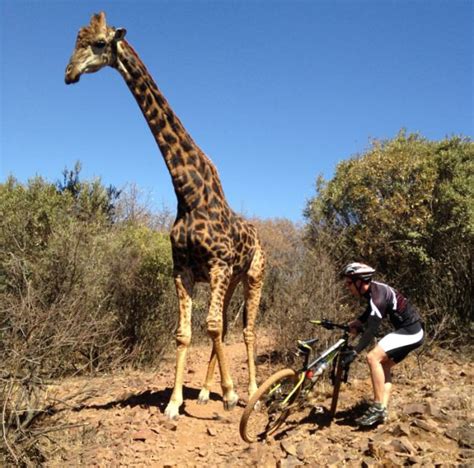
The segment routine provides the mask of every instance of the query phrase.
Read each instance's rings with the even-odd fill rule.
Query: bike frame
[[[299,374],[299,378],[293,389],[283,401],[281,405],[287,405],[295,393],[299,391],[300,388],[307,379],[311,382],[306,391],[312,390],[318,379],[313,380],[309,373],[316,366],[324,361],[328,364],[334,364],[335,359],[343,348],[347,346],[348,342],[348,329],[332,324],[333,327],[341,328],[344,329],[344,335],[334,344],[327,349],[309,364],[309,354],[312,349],[306,342],[299,341],[299,350],[305,353],[305,359],[303,367],[297,373]],[[324,323],[312,322],[323,326],[324,326]],[[301,348],[309,351],[305,352]]]
[[[315,321],[310,319],[311,323],[322,326],[328,330],[341,329],[344,333],[340,338],[316,357],[312,359],[313,345],[318,338],[298,342],[298,355],[304,358],[303,367],[297,371],[292,368],[281,369],[267,378],[249,400],[240,420],[239,430],[242,438],[248,442],[254,442],[262,436],[272,435],[283,424],[286,419],[296,408],[303,409],[308,403],[308,395],[328,366],[331,366],[331,379],[333,386],[330,414],[331,420],[335,415],[341,382],[347,380],[348,368],[342,366],[340,355],[348,346],[350,330],[349,326],[336,324],[327,319]],[[249,422],[253,416],[256,415],[256,419],[266,423],[263,430],[256,435],[247,429],[255,424]],[[324,363],[324,368],[318,367]]]

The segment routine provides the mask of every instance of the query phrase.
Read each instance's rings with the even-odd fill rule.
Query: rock
[[[464,459],[467,460],[473,460],[474,462],[474,450],[472,449],[460,449],[459,452],[459,456]]]
[[[333,465],[340,466],[344,460],[344,455],[338,452],[336,453],[334,453],[327,458],[326,462],[329,466]]]
[[[377,441],[373,440],[369,440],[368,442],[367,449],[367,454],[375,458],[380,459],[383,455],[385,452],[385,450],[381,443]]]
[[[277,463],[277,467],[280,468],[291,468],[296,466],[300,466],[302,465],[300,461],[294,456],[289,454],[287,458],[280,459]]]
[[[224,417],[226,416],[222,417],[218,420],[223,424],[233,424],[235,423],[233,419],[230,417]]]
[[[406,405],[403,409],[404,413],[409,415],[418,414],[425,414],[426,412],[426,408],[424,404],[420,403],[413,403]]]
[[[416,441],[415,443],[417,447],[421,452],[425,453],[432,452],[432,444],[426,441]]]
[[[358,439],[352,443],[351,442],[351,446],[359,452],[363,454],[369,451],[369,442],[368,440],[364,438],[365,439]]]
[[[351,466],[356,465],[355,461],[358,460],[360,460],[360,452],[353,450],[355,451],[347,452],[345,454],[345,460],[347,464],[347,465]],[[354,463],[349,463],[352,461],[354,461]]]
[[[433,421],[431,420],[427,420],[415,419],[412,424],[413,425],[422,429],[426,431],[427,432],[436,433],[440,432],[438,425]]]
[[[385,426],[380,426],[375,429],[372,429],[372,432],[370,436],[369,435],[369,440],[374,441],[378,441],[385,440],[386,438],[386,434],[388,431],[388,427],[384,425]]]
[[[364,458],[361,464],[362,468],[374,468],[380,466],[380,463],[373,459],[370,459]]]
[[[467,448],[472,450],[474,447],[474,430],[471,424],[467,423],[463,425],[456,428],[451,428],[446,431],[445,435],[458,443],[459,447]]]
[[[207,432],[210,436],[214,436],[213,437],[217,435],[217,434],[216,430],[210,427],[207,428]]]
[[[429,400],[426,404],[426,414],[431,416],[435,418],[438,418],[442,416],[438,405],[435,401]]]
[[[250,457],[253,462],[258,463],[261,459],[263,455],[264,451],[263,446],[260,444],[251,444],[253,445],[249,445],[249,447],[245,449],[245,451]]]
[[[304,441],[300,443],[299,443],[296,448],[296,455],[299,460],[304,460],[313,454],[314,449],[314,445],[312,444],[308,441]]]
[[[168,430],[172,431],[176,431],[177,429],[177,423],[172,421],[166,420],[161,420],[160,423],[161,426]]]
[[[135,432],[131,434],[131,439],[137,441],[144,441],[151,438],[154,438],[155,435],[151,430],[147,429],[142,429]]]
[[[396,452],[412,454],[416,453],[416,450],[412,443],[411,443],[407,437],[403,436],[398,439],[393,439],[389,444],[389,446],[393,448]]]
[[[286,453],[295,457],[297,457],[297,451],[295,446],[291,443],[285,440],[283,440],[280,445],[281,445],[282,448]]]
[[[410,436],[410,429],[407,423],[399,423],[391,430],[391,434],[397,437],[404,436]]]
[[[386,467],[396,467],[403,466],[404,464],[398,456],[394,453],[388,453],[383,461],[383,466]]]
[[[158,407],[154,406],[150,406],[148,409],[148,411],[151,417],[160,416],[160,409]]]
[[[423,458],[419,456],[413,455],[411,455],[411,456],[407,458],[407,460],[409,463],[414,465],[417,464],[421,465],[423,461]]]

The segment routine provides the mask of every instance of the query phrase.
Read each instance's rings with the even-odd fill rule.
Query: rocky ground
[[[318,402],[319,406],[291,417],[287,425],[269,441],[249,445],[240,439],[238,425],[245,404],[247,380],[245,349],[239,337],[230,339],[227,349],[233,378],[242,401],[233,412],[224,412],[218,382],[207,406],[197,405],[197,396],[206,371],[209,346],[193,346],[188,359],[185,387],[185,403],[179,421],[168,421],[162,413],[170,396],[174,373],[174,356],[170,355],[157,372],[126,371],[108,376],[69,379],[52,386],[49,391],[50,398],[56,400],[58,411],[43,420],[36,429],[41,435],[38,446],[47,456],[46,466],[295,466],[301,465],[324,466],[474,466],[474,420],[472,412],[473,370],[470,362],[444,351],[426,352],[419,357],[411,356],[394,370],[394,388],[389,421],[373,430],[361,431],[352,422],[364,408],[364,398],[372,395],[368,371],[363,362],[356,362],[349,383],[343,386],[336,418],[331,423],[327,415],[330,401],[329,384],[324,388]],[[259,374],[262,378],[281,366],[270,364],[271,339],[259,344]]]

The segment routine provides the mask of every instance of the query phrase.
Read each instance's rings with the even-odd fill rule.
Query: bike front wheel
[[[344,369],[343,369],[341,361],[340,356],[337,356],[334,371],[333,391],[332,398],[330,412],[331,419],[333,419],[336,413],[337,406],[338,400],[342,379]]]
[[[302,386],[296,387],[298,380],[298,374],[292,369],[288,368],[275,373],[266,380],[251,397],[241,417],[239,429],[242,439],[250,443],[260,440],[272,434],[279,428],[291,412],[290,406],[299,395]]]

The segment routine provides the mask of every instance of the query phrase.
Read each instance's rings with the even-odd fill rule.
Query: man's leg
[[[374,401],[383,405],[386,388],[386,379],[388,373],[389,379],[388,378],[389,387],[389,395],[390,393],[391,384],[390,371],[390,367],[387,374],[386,370],[387,362],[391,361],[383,349],[378,344],[367,354],[367,360],[371,374],[374,396]]]
[[[385,421],[387,414],[385,405],[388,401],[390,394],[391,384],[390,366],[387,364],[390,360],[383,349],[378,344],[367,354],[367,361],[369,365],[373,387],[374,395],[374,403],[363,416],[355,421],[362,426],[370,426]]]
[[[383,407],[387,409],[390,398],[392,387],[392,380],[391,369],[396,363],[387,357],[387,360],[383,361],[382,365],[384,372],[385,377],[384,390],[382,402]]]

